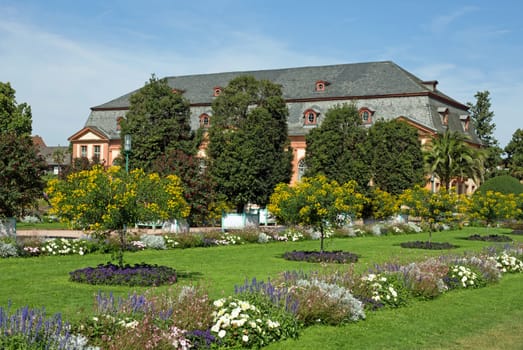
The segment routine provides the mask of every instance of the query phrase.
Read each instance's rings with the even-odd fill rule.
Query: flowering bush
[[[361,277],[361,283],[358,289],[364,299],[374,306],[383,306],[398,307],[406,303],[407,299],[407,293],[405,287],[401,284],[396,276],[392,274],[374,274],[372,273]]]
[[[448,271],[448,265],[439,259],[432,258],[425,261],[416,263],[411,263],[405,266],[400,267],[399,270],[403,274],[404,284],[411,294],[422,299],[430,299],[439,295],[448,290],[448,288],[443,279],[446,275]]]
[[[17,257],[18,255],[18,250],[15,244],[6,242],[0,241],[0,257],[2,258],[13,257]]]
[[[257,307],[247,301],[237,299],[232,297],[218,299],[213,303],[216,309],[213,313],[213,325],[211,328],[211,332],[217,335],[217,338],[220,344],[227,347],[261,347],[280,339],[281,335],[280,323],[271,319],[265,315],[263,315]]]
[[[173,249],[178,246],[179,246],[179,242],[176,240],[175,236],[167,235],[163,235],[164,243],[167,249]]]
[[[161,236],[144,234],[144,235],[140,236],[140,241],[148,248],[162,250],[167,249],[166,243],[164,237]]]
[[[294,228],[289,228],[285,230],[276,235],[275,236],[275,240],[280,241],[290,241],[294,242],[303,240],[306,238],[305,237],[302,232]]]
[[[70,255],[74,254],[83,255],[90,252],[90,247],[87,241],[82,239],[77,239],[55,238],[44,242],[41,249],[41,254],[52,255]]]
[[[462,265],[452,265],[449,269],[446,282],[452,288],[477,288],[483,285],[483,283],[480,276],[470,268],[466,266]]]
[[[350,321],[354,322],[361,319],[365,319],[365,315],[363,303],[352,295],[349,290],[343,287],[313,278],[312,280],[301,279],[297,281],[295,286],[290,290],[290,294],[294,297],[297,302],[297,318],[306,325],[319,323],[330,324],[338,324],[345,323]]]
[[[144,250],[147,246],[144,242],[140,241],[131,241],[130,243],[132,247],[131,249],[134,250]]]
[[[496,266],[501,272],[506,273],[523,272],[523,262],[515,257],[510,255],[505,252],[497,256],[491,258],[496,262]]]
[[[219,239],[215,241],[215,244],[220,245],[230,245],[243,244],[242,238],[240,236],[224,232]]]
[[[0,307],[0,349],[50,349],[64,350],[75,349],[70,347],[72,334],[69,331],[69,325],[63,321],[60,314],[56,314],[52,317],[48,317],[43,309],[32,309],[25,307],[15,310],[12,313],[9,306],[7,309]]]

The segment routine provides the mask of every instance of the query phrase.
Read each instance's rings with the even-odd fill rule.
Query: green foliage
[[[509,169],[510,174],[520,180],[523,180],[523,129],[518,129],[513,133],[511,141],[507,145],[504,150],[507,156],[506,162]]]
[[[366,188],[371,177],[371,171],[369,165],[369,156],[365,148],[366,130],[361,127],[361,119],[355,105],[344,104],[335,106],[327,111],[325,119],[319,127],[312,129],[306,137],[306,150],[305,163],[307,168],[305,176],[311,177],[322,174],[339,183],[343,183],[353,180],[357,182],[360,188]]]
[[[330,181],[324,176],[320,175],[312,178],[303,178],[302,181],[293,186],[286,184],[279,184],[271,197],[268,209],[272,213],[283,223],[294,225],[300,224],[312,227],[320,232],[320,237],[321,251],[323,251],[323,242],[326,229],[332,226],[336,227],[350,216],[355,218],[360,217],[367,199],[360,193],[356,191],[357,183],[352,180],[340,186],[335,180]]]
[[[516,218],[521,215],[521,211],[518,207],[518,200],[520,201],[523,195],[516,196],[512,193],[508,194],[504,194],[488,190],[488,191],[475,192],[471,199],[469,207],[469,213],[472,218],[485,221],[488,226],[499,220]]]
[[[173,174],[161,179],[158,174],[154,173],[148,175],[139,169],[133,170],[129,175],[116,166],[110,168],[106,171],[101,167],[96,167],[92,170],[75,173],[68,176],[66,180],[50,180],[47,190],[52,206],[50,213],[58,215],[62,220],[67,221],[75,227],[95,231],[110,231],[119,230],[125,225],[133,225],[138,222],[143,222],[185,217],[188,212],[188,208],[182,196],[183,191],[179,178]]]
[[[18,104],[15,98],[16,92],[11,86],[9,82],[6,83],[0,82],[0,134],[10,134],[30,136],[32,132],[32,118],[31,109],[29,105],[25,103]]]
[[[424,182],[423,156],[418,136],[417,130],[406,123],[395,120],[389,121],[377,121],[369,130],[367,148],[371,159],[372,169],[372,177],[374,184],[382,190],[396,195],[415,185],[420,185]]]
[[[190,206],[190,212],[188,219],[191,226],[203,226],[213,224],[210,221],[213,215],[213,208],[219,206],[220,199],[215,190],[215,185],[210,175],[207,167],[202,167],[203,160],[193,155],[189,155],[179,150],[171,150],[157,158],[153,163],[152,170],[157,172],[163,175],[174,174],[181,178],[183,187],[185,200]]]
[[[483,192],[490,191],[499,192],[505,194],[510,194],[510,193],[518,195],[518,194],[523,193],[523,186],[517,178],[507,175],[502,175],[491,178],[487,180],[480,186],[476,192]]]
[[[494,112],[490,110],[491,106],[489,91],[478,91],[475,95],[476,101],[475,105],[469,102],[466,104],[469,108],[475,131],[480,140],[488,147],[497,146],[498,144],[497,140],[494,138],[493,134],[496,127],[495,123],[493,123]]]
[[[0,217],[16,217],[23,214],[25,210],[36,204],[37,199],[42,197],[43,191],[45,184],[42,177],[47,167],[45,161],[37,153],[37,151],[30,137],[26,135],[19,136],[13,133],[0,133]]]
[[[289,146],[287,130],[287,110],[280,86],[264,80],[258,81],[250,76],[242,76],[230,81],[213,103],[213,114],[211,126],[209,130],[209,145],[207,151],[210,162],[210,173],[216,184],[217,192],[223,194],[241,213],[247,203],[254,203],[263,207],[268,203],[270,194],[277,183],[290,181],[292,152]]]
[[[485,153],[480,150],[472,147],[466,142],[470,139],[465,135],[459,132],[454,132],[446,131],[445,133],[433,139],[424,153],[425,159],[426,169],[429,173],[437,176],[446,190],[450,190],[451,181],[455,178],[464,179],[471,178],[478,184],[483,178]]]
[[[180,93],[174,93],[167,83],[167,79],[158,79],[153,74],[148,83],[141,89],[131,96],[129,111],[121,122],[121,149],[124,149],[124,135],[132,135],[132,149],[129,159],[130,168],[150,169],[154,160],[170,150],[180,150],[188,154],[195,154],[196,150],[193,140],[193,135],[190,128],[190,116],[189,101]]]

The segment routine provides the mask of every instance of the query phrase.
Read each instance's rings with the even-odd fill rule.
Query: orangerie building
[[[390,61],[376,62],[238,72],[230,72],[168,77],[167,82],[174,91],[183,91],[185,97],[190,101],[191,115],[190,120],[192,129],[208,127],[212,122],[212,101],[230,81],[241,75],[253,75],[257,80],[265,79],[281,85],[284,97],[289,111],[288,124],[289,137],[294,154],[292,183],[297,181],[303,172],[303,161],[306,150],[305,137],[310,130],[320,125],[327,111],[336,104],[354,102],[358,108],[364,126],[370,126],[377,120],[400,119],[415,127],[418,131],[421,144],[425,144],[430,139],[447,130],[464,132],[470,136],[471,145],[478,147],[482,144],[473,130],[467,106],[446,95],[437,89],[438,82],[434,80],[426,81],[422,80]],[[97,157],[107,165],[111,165],[120,154],[121,138],[119,127],[119,121],[124,118],[129,108],[129,98],[136,90],[92,108],[84,127],[69,138],[72,145],[72,157]],[[475,184],[469,180],[461,185],[460,192],[474,192]]]

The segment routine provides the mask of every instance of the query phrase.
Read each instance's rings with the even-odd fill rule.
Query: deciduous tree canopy
[[[211,126],[209,130],[209,146],[207,152],[209,159],[210,173],[216,184],[217,192],[223,194],[241,213],[247,203],[257,204],[263,207],[268,203],[269,197],[277,183],[290,181],[292,152],[289,144],[287,122],[288,111],[283,98],[281,87],[269,81],[258,81],[252,76],[241,76],[230,81],[213,103],[213,112]]]
[[[153,161],[170,150],[180,150],[187,154],[195,154],[195,149],[190,124],[190,115],[189,102],[181,93],[173,92],[172,88],[168,86],[166,79],[158,79],[153,75],[145,86],[131,96],[129,111],[121,122],[121,130],[122,140],[121,149],[124,150],[124,135],[130,134],[132,138],[132,151],[129,162],[131,168],[150,169]]]
[[[371,177],[370,160],[365,148],[366,130],[361,127],[361,119],[355,106],[345,104],[335,106],[327,111],[325,119],[320,126],[310,131],[306,138],[306,155],[305,159],[306,169],[305,176],[311,177],[322,174],[339,183],[343,183],[353,180],[357,182],[361,188],[366,188]]]
[[[367,149],[371,159],[372,176],[374,185],[382,190],[396,195],[402,193],[404,190],[423,183],[424,174],[423,163],[423,156],[420,143],[416,129],[403,122],[395,120],[389,121],[377,121],[369,130]]]
[[[15,97],[15,91],[9,83],[0,83],[0,217],[12,217],[22,215],[23,211],[35,203],[36,199],[42,197],[44,185],[42,178],[46,168],[44,160],[39,156],[30,136],[32,129],[32,119],[30,107],[25,103],[17,104]]]

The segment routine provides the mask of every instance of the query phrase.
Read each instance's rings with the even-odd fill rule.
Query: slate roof
[[[223,87],[227,86],[229,81],[241,75],[253,75],[257,80],[265,79],[281,85],[285,100],[295,100],[325,98],[379,96],[407,94],[417,94],[431,92],[436,96],[444,99],[452,103],[466,107],[438,90],[433,91],[418,78],[389,60],[381,62],[375,62],[292,68],[250,71],[218,73],[167,77],[168,85],[173,88],[184,91],[184,96],[190,101],[192,105],[211,104],[213,99],[213,89],[218,86]],[[129,108],[129,98],[136,90],[106,103],[93,107],[92,110],[121,109]],[[315,92],[315,82],[321,80],[330,83],[323,92]]]

